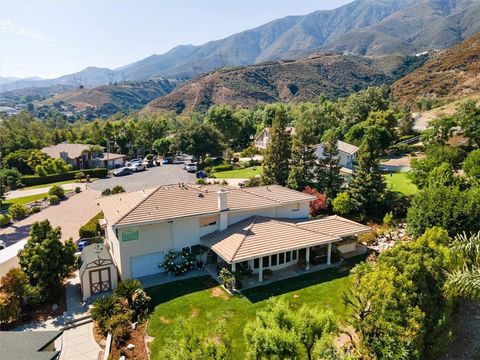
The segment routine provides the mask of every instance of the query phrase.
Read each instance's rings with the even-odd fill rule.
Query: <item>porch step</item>
[[[79,321],[71,322],[71,323],[66,325],[63,329],[64,330],[66,330],[78,327],[79,326],[87,324],[93,322],[93,319],[90,317]]]
[[[65,325],[70,325],[90,318],[92,317],[88,314],[80,317],[79,317],[66,321]]]

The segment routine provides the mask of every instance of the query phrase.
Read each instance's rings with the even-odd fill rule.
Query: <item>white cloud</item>
[[[46,39],[45,35],[33,29],[28,29],[24,27],[16,25],[5,19],[0,19],[0,32],[6,34],[11,34],[16,36],[30,38],[36,40]]]

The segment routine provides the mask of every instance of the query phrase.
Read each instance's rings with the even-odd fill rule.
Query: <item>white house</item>
[[[266,127],[258,134],[254,141],[254,146],[255,146],[260,149],[266,149],[268,145],[270,138],[270,128]],[[285,132],[290,135],[294,135],[295,133],[295,128],[293,127],[285,127]]]
[[[19,263],[18,254],[25,246],[28,240],[21,240],[11,245],[0,251],[0,280],[10,269],[19,267]]]
[[[343,168],[349,169],[353,169],[354,164],[356,159],[356,155],[359,149],[357,146],[338,140],[337,145],[339,156],[339,165]],[[324,158],[324,148],[323,144],[318,144],[316,148],[316,155],[318,159]]]
[[[310,252],[314,247],[323,246],[327,254],[326,262],[330,263],[332,244],[339,243],[349,250],[345,245],[345,238],[369,230],[369,228],[339,217],[329,217],[322,220],[308,221],[310,203],[315,197],[275,185],[241,189],[217,186],[200,186],[177,184],[99,198],[99,204],[105,216],[106,228],[106,244],[122,279],[142,277],[162,272],[161,264],[165,254],[170,250],[182,250],[197,254],[207,246],[210,250],[210,261],[226,262],[234,268],[238,264],[247,267],[258,273],[261,282],[263,268],[278,269],[295,264],[302,255],[308,267]]]

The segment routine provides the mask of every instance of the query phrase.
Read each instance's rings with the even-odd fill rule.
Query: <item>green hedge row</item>
[[[79,234],[80,238],[90,238],[98,236],[99,232],[101,231],[101,227],[99,223],[99,220],[103,218],[103,212],[100,212],[96,215],[85,224],[79,228]]]
[[[26,175],[21,177],[21,182],[26,186],[31,186],[47,184],[62,181],[75,180],[75,175],[81,172],[85,174],[85,176],[88,175],[92,178],[97,178],[106,177],[109,171],[105,168],[96,168],[94,169],[87,169],[72,171],[60,174],[49,175],[41,177],[36,175]]]

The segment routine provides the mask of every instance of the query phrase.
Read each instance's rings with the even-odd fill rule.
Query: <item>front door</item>
[[[102,292],[109,291],[111,290],[111,280],[110,267],[105,267],[107,268],[95,269],[89,271],[90,285],[90,291],[91,295]]]

